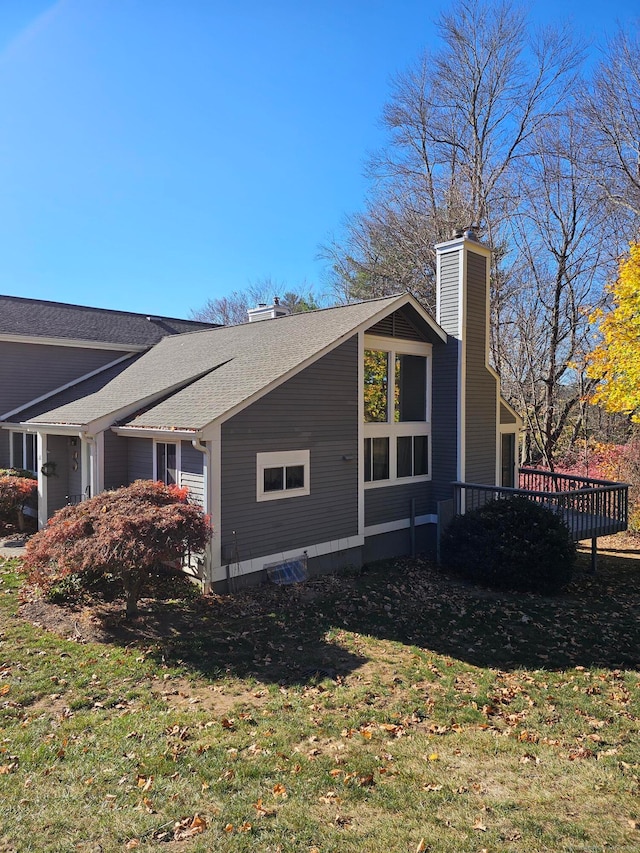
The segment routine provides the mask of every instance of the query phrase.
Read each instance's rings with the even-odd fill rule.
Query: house
[[[146,477],[189,486],[191,495],[212,517],[214,533],[199,571],[208,586],[224,588],[262,577],[268,567],[289,560],[304,559],[311,571],[322,571],[408,553],[413,544],[420,550],[434,549],[439,503],[451,500],[454,481],[512,486],[516,476],[516,440],[520,419],[500,396],[499,378],[488,362],[490,250],[467,233],[437,246],[437,311],[434,319],[409,293],[284,317],[280,306],[261,306],[254,321],[241,326],[203,329],[165,336],[150,346],[120,343],[92,363],[7,410],[1,419],[4,431],[30,436],[37,459],[40,525],[74,494],[92,494]]]
[[[215,326],[210,323],[103,309],[11,296],[0,296],[0,422],[11,423],[15,413],[28,403],[42,401],[84,378],[97,374],[148,349],[166,336]],[[13,466],[37,472],[36,432],[0,429],[0,468]]]

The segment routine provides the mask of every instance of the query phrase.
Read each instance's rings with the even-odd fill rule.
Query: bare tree
[[[442,14],[439,23],[442,48],[393,81],[391,98],[384,111],[383,123],[389,133],[389,144],[370,161],[368,174],[373,184],[365,212],[346,221],[344,240],[324,248],[324,256],[331,262],[335,288],[343,299],[408,289],[430,308],[434,306],[434,243],[450,237],[454,227],[471,223],[497,248],[503,243],[503,225],[516,204],[512,171],[517,160],[529,154],[537,132],[557,109],[571,84],[581,56],[566,32],[545,31],[529,39],[523,12],[508,3],[483,3],[478,0],[462,0],[451,13]],[[493,282],[505,283],[505,273],[494,267]],[[506,251],[497,251],[495,264],[508,255]]]
[[[528,435],[529,461],[541,459],[547,467],[553,468],[554,458],[565,436],[579,435],[583,401],[592,381],[586,378],[584,357],[591,347],[588,314],[603,298],[603,285],[607,275],[615,267],[615,256],[621,245],[618,225],[603,203],[599,191],[587,177],[579,164],[584,142],[583,132],[569,114],[549,124],[538,136],[535,153],[521,169],[520,189],[521,197],[517,214],[510,221],[519,285],[504,308],[502,366],[503,387],[524,417]]]
[[[285,284],[276,282],[269,276],[257,281],[245,290],[237,290],[221,297],[209,298],[201,308],[190,311],[193,319],[225,325],[238,325],[248,322],[248,310],[262,303],[270,304],[277,295],[281,304],[286,306],[293,314],[320,308],[323,301],[322,297],[314,294],[313,289],[304,285],[298,290],[287,290]]]
[[[627,210],[636,217],[640,217],[640,40],[638,26],[630,32],[620,29],[608,43],[603,57],[595,71],[589,85],[584,85],[580,100],[581,111],[589,132],[589,142],[582,153],[581,161],[592,179],[596,181],[610,202]]]

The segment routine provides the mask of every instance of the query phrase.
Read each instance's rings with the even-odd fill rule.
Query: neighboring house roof
[[[204,329],[216,328],[216,324],[176,318],[159,317],[136,313],[68,304],[20,297],[0,295],[0,338],[9,337],[60,339],[126,346],[152,346],[167,336]]]
[[[410,295],[405,294],[248,324],[205,331],[166,338],[108,381],[102,384],[97,376],[92,379],[99,387],[74,386],[74,401],[49,399],[46,411],[25,411],[19,420],[35,424],[86,425],[109,418],[134,428],[191,430],[196,431],[259,395],[275,383],[349,337],[361,326],[367,326],[391,311],[401,309],[408,312],[416,324],[435,339],[446,340],[446,335]]]

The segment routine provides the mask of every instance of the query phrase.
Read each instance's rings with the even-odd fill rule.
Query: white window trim
[[[396,355],[418,355],[426,358],[427,389],[426,398],[426,421],[415,421],[397,422],[393,420],[392,392],[390,386],[389,391],[387,418],[386,422],[363,423],[362,444],[366,438],[389,437],[389,479],[364,481],[365,490],[411,483],[429,482],[432,478],[432,444],[431,431],[432,395],[432,344],[379,336],[365,335],[363,339],[363,347],[360,360],[364,363],[364,351],[369,350],[378,350],[387,352],[390,357],[390,364],[394,365]],[[428,474],[403,477],[397,477],[397,437],[402,436],[416,436],[423,435],[428,436]],[[359,393],[363,394],[362,386]],[[390,368],[389,375],[393,372]]]
[[[31,473],[37,474],[38,467],[37,462],[37,434],[18,430],[9,430],[10,440],[10,453],[9,455],[11,468],[18,468],[31,471]],[[34,469],[28,469],[23,465],[15,465],[16,461],[14,457],[14,436],[17,434],[22,436],[22,461],[26,462],[27,453],[26,452],[26,438],[28,435],[33,437],[34,444],[33,449]]]
[[[158,480],[157,459],[157,444],[171,444],[176,445],[176,485],[180,487],[181,485],[181,440],[154,439],[153,444],[153,480],[154,482]]]
[[[257,453],[256,458],[256,500],[259,502],[304,496],[310,494],[310,450],[305,450],[265,452]],[[280,467],[285,468],[289,466],[304,466],[304,487],[296,489],[287,489],[264,492],[264,471],[268,468]]]

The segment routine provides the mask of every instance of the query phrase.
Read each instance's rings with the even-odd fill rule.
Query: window
[[[380,437],[378,438],[365,438],[365,481],[385,480],[389,479],[389,437]]]
[[[36,473],[37,461],[37,437],[35,434],[19,432],[13,432],[11,435],[11,467],[26,470]]]
[[[178,467],[178,447],[177,443],[155,442],[155,457],[154,462],[155,468],[154,475],[154,479],[169,485],[177,484]]]
[[[430,345],[392,339],[384,339],[367,336],[365,340],[363,378],[364,442],[364,479],[366,484],[379,485],[415,477],[428,478],[430,474]]]
[[[428,466],[428,435],[417,435],[415,436],[399,436],[397,439],[397,477],[399,478],[426,475],[429,473]]]
[[[308,495],[310,491],[310,479],[309,466],[310,454],[309,450],[257,453],[257,500],[262,501]]]

